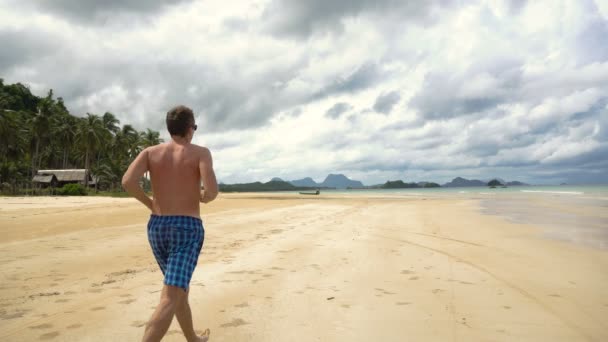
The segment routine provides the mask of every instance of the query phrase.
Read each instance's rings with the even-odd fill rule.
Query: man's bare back
[[[200,187],[201,179],[209,192],[216,192],[217,185],[212,166],[211,154],[207,148],[188,143],[182,144],[172,141],[148,148],[148,160],[153,193],[153,213],[159,215],[182,215],[200,218],[200,202],[202,198]]]

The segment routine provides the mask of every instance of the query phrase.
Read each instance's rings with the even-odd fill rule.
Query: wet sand
[[[497,216],[482,214],[479,201],[468,198],[380,198],[247,194],[222,194],[217,201],[201,208],[207,236],[191,284],[190,301],[197,330],[211,329],[211,341],[600,341],[608,340],[608,286],[608,251],[544,237],[543,228]],[[0,198],[0,341],[135,341],[141,339],[144,325],[159,300],[162,278],[146,240],[146,224],[150,213],[133,199],[99,198]],[[175,319],[164,341],[185,341]]]

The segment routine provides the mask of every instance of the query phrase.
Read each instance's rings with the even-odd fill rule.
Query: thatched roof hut
[[[84,184],[85,177],[88,177],[88,182],[90,186],[94,184],[94,179],[88,170],[84,169],[58,169],[54,170],[38,170],[37,174],[34,177],[32,181],[45,184],[49,181],[49,176],[52,182],[52,177],[55,177],[57,184],[61,185],[69,183],[77,183]]]
[[[50,184],[54,182],[57,182],[57,177],[53,174],[48,175],[42,174],[38,174],[33,177],[33,182],[45,184]]]

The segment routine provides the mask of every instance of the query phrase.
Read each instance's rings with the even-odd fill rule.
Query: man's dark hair
[[[194,123],[194,117],[193,112],[190,108],[180,105],[173,108],[167,113],[166,120],[167,128],[170,134],[179,136],[184,137],[189,127],[191,127]]]

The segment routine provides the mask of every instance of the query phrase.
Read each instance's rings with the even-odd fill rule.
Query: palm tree
[[[140,137],[140,146],[142,146],[142,148],[146,148],[152,146],[157,145],[163,142],[163,139],[160,138],[160,133],[156,131],[154,131],[148,128],[145,132],[141,132],[139,133]],[[147,171],[144,178],[149,179]]]
[[[99,166],[102,158],[102,155],[106,155],[110,150],[115,135],[119,132],[120,128],[119,124],[120,122],[115,116],[115,115],[109,112],[105,112],[102,117],[101,117],[105,131],[101,139],[100,145],[97,151],[96,166]]]
[[[90,172],[90,157],[99,147],[103,137],[106,131],[102,120],[99,116],[88,113],[86,117],[80,119],[76,134],[76,141],[85,150],[85,169]],[[85,173],[85,187],[88,187],[88,175]]]
[[[0,158],[9,158],[11,150],[15,151],[14,150],[19,147],[17,143],[20,137],[18,126],[18,119],[15,112],[11,110],[0,109]]]
[[[46,98],[42,99],[37,107],[37,112],[29,119],[27,123],[30,130],[30,135],[33,147],[33,151],[31,163],[31,176],[33,177],[36,172],[36,167],[39,156],[40,144],[48,139],[50,131],[49,128],[51,119],[53,115],[53,91],[50,90]]]
[[[53,136],[57,141],[63,151],[62,156],[62,162],[61,164],[63,169],[67,168],[67,163],[69,155],[69,149],[73,144],[75,136],[76,126],[76,121],[74,117],[67,113],[63,113],[56,116],[54,121],[53,130],[52,129]]]
[[[120,122],[115,116],[115,115],[110,112],[106,112],[102,117],[103,124],[106,129],[114,135],[120,130],[120,125],[119,127]]]
[[[145,148],[159,144],[163,142],[163,139],[160,138],[160,133],[156,131],[154,131],[148,128],[145,132],[141,132],[139,133],[140,137],[140,143],[143,148]]]

